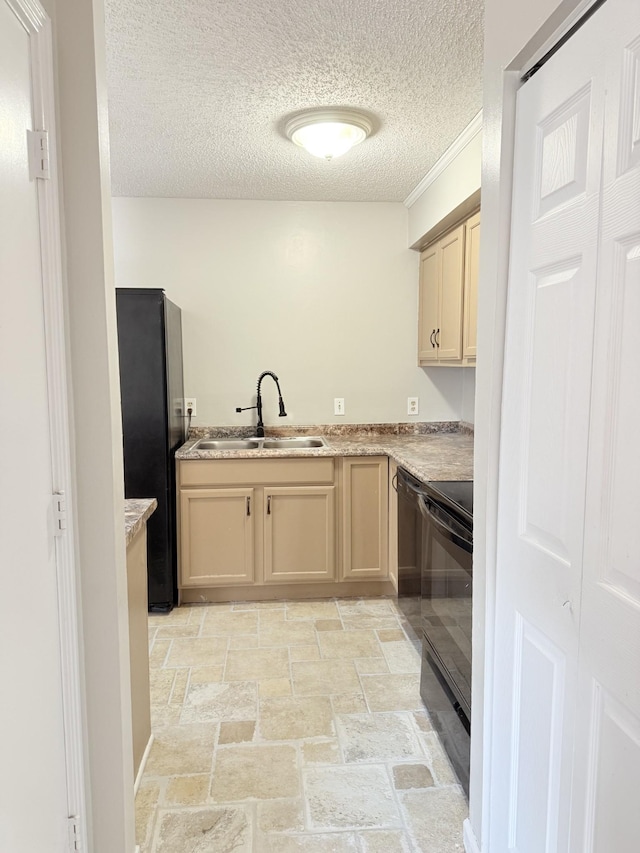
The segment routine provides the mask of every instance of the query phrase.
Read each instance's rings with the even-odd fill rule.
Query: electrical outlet
[[[343,416],[345,415],[345,402],[344,398],[334,398],[334,415]]]
[[[407,402],[407,415],[419,415],[419,397],[408,397]]]
[[[184,398],[184,415],[188,417],[188,410],[191,409],[191,416],[193,417],[197,415],[196,406],[196,398]]]

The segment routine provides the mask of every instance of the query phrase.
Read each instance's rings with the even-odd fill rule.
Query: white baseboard
[[[465,853],[481,853],[477,840],[468,819],[465,819],[463,826],[463,838]]]
[[[154,738],[153,732],[150,737],[141,760],[140,764],[134,785],[134,799],[137,794],[141,781]],[[138,853],[137,849],[134,853]]]

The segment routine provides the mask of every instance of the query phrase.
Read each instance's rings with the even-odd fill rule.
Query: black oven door
[[[423,535],[421,562],[421,614],[424,639],[429,652],[460,709],[469,722],[471,710],[471,637],[472,615],[472,561],[473,539],[472,527],[462,517],[430,495],[421,495],[418,503],[423,519],[422,531]]]

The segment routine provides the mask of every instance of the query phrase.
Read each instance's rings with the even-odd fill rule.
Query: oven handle
[[[473,550],[472,542],[468,542],[433,514],[430,510],[430,503],[422,494],[419,501],[419,505],[421,512],[426,519],[435,526],[438,531],[447,539],[467,553],[472,554]]]
[[[413,492],[420,497],[423,497],[424,493],[421,489],[415,487],[409,479],[405,475],[400,475],[402,483],[406,486]],[[399,474],[399,470],[398,470],[395,475],[396,480]]]

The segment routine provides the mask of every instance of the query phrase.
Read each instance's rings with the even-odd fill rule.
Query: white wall
[[[242,425],[255,423],[255,411],[237,415],[234,407],[254,404],[257,375],[268,368],[279,376],[289,418],[277,418],[276,390],[269,379],[263,385],[266,424],[407,422],[407,396],[420,396],[420,420],[458,420],[462,416],[462,370],[417,368],[417,316],[418,254],[408,249],[406,208],[401,203],[319,203],[115,198],[113,204],[116,285],[122,287],[162,287],[183,312],[185,393],[197,398],[197,425]],[[333,416],[333,397],[345,397],[346,417]]]
[[[437,177],[432,182],[427,174],[425,181],[428,185],[425,190],[409,207],[409,245],[413,245],[419,241],[421,237],[431,231],[452,211],[477,192],[481,186],[482,134],[479,130],[471,136],[466,144]],[[438,163],[433,171],[438,170]],[[446,151],[443,158],[448,156]]]
[[[591,0],[539,0],[535,4],[524,0],[485,0],[485,38],[483,116],[482,211],[478,332],[478,355],[476,375],[474,494],[474,548],[473,707],[470,795],[470,822],[472,830],[482,849],[487,853],[488,799],[482,793],[488,789],[490,769],[488,758],[491,729],[490,707],[485,706],[485,692],[490,695],[493,651],[492,641],[496,576],[497,487],[500,439],[500,420],[512,185],[512,164],[515,100],[521,70],[579,7],[586,7]]]
[[[475,423],[475,403],[476,381],[476,372],[475,368],[464,368],[463,373],[462,402],[461,413],[461,420],[471,424]]]

